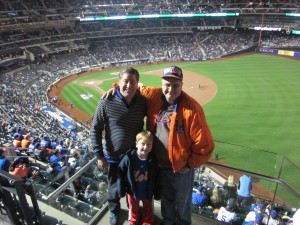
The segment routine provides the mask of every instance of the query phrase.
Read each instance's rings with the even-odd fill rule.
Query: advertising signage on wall
[[[258,48],[258,51],[262,53],[274,54],[278,54],[278,50],[274,49],[260,48]]]
[[[290,56],[300,58],[300,52],[298,52],[287,50],[279,50],[275,49],[261,48],[257,48],[256,51],[262,53],[273,54],[286,56]]]

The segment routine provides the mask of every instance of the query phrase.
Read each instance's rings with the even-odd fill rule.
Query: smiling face
[[[173,104],[175,103],[175,101],[179,96],[181,94],[183,82],[179,79],[175,78],[163,78],[162,81],[162,91],[168,103]]]
[[[130,103],[132,99],[135,94],[138,87],[138,80],[136,75],[131,73],[125,73],[120,77],[119,82],[120,92],[125,99],[127,103]]]
[[[148,154],[151,152],[152,148],[153,142],[152,138],[143,138],[138,141],[137,141],[136,145],[137,151],[137,155],[138,155],[140,159],[147,159]]]

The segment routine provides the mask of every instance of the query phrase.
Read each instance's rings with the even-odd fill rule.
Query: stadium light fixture
[[[188,13],[180,14],[176,13],[178,14],[158,14],[140,15],[120,16],[99,17],[93,16],[83,17],[76,17],[81,21],[85,22],[92,21],[111,20],[118,20],[133,19],[152,18],[175,18],[194,17],[218,17],[235,16],[239,16],[239,13],[204,13],[196,14]]]

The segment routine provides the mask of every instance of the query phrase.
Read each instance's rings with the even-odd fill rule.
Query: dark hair
[[[140,77],[139,73],[135,68],[131,67],[126,67],[126,68],[122,70],[119,74],[119,79],[120,79],[122,78],[124,74],[132,74],[136,76],[137,80],[138,81],[139,81],[139,77]]]
[[[17,160],[13,162],[9,167],[9,171],[12,172],[13,172],[16,166],[23,163],[21,160]]]
[[[59,149],[55,149],[53,153],[55,155],[59,154],[60,152],[60,150]]]

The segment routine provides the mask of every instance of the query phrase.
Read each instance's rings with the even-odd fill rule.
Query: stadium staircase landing
[[[57,224],[58,225],[68,225],[83,224],[74,218],[72,218],[67,216],[63,218],[62,219],[61,214],[51,207],[41,202],[39,202],[39,206],[41,211],[44,212],[47,218],[48,219],[44,220],[44,225],[56,225],[53,221],[61,220],[63,224]],[[225,224],[205,217],[201,217],[200,215],[193,214],[192,217],[192,225],[212,225]],[[129,225],[129,222],[127,221],[128,215],[128,210],[125,198],[121,198],[121,208],[120,221],[119,225]],[[155,223],[152,225],[158,225],[161,223],[162,219],[160,212],[160,202],[155,200],[154,205]],[[91,224],[92,225],[109,225],[109,221],[108,217],[109,213],[108,210],[101,219]],[[0,225],[11,225],[14,224],[10,222],[7,216],[0,214]]]
[[[219,223],[218,221],[209,219],[210,218],[202,217],[199,215],[193,214],[192,217],[192,225],[212,225],[225,224],[223,223]],[[121,204],[120,225],[129,225],[129,222],[127,221],[128,217],[128,210],[125,197],[121,199]],[[160,211],[160,203],[159,201],[155,201],[154,203],[154,207],[155,221],[154,225],[159,225],[162,220],[160,219],[162,219]],[[109,221],[108,217],[109,213],[108,210],[106,213],[97,224],[98,225],[109,225]]]

